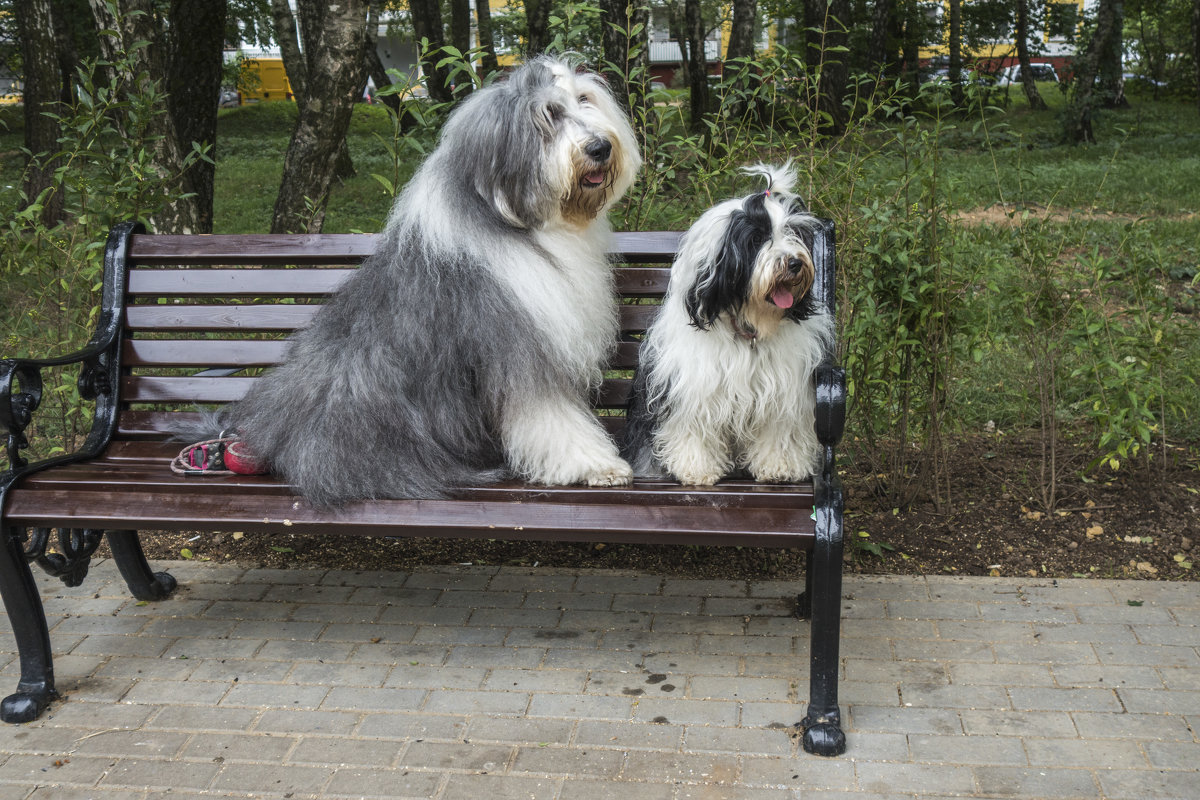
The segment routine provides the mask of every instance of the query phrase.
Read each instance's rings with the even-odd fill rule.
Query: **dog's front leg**
[[[514,398],[504,409],[501,432],[509,466],[526,480],[547,485],[587,484],[593,486],[617,486],[630,484],[633,470],[619,455],[616,446],[592,412],[585,405],[562,396]]]
[[[816,470],[819,453],[819,444],[812,426],[811,414],[802,414],[801,419],[775,420],[761,420],[755,427],[753,439],[745,445],[747,466],[755,479],[761,482],[796,482],[810,478]],[[807,427],[804,421],[807,417]]]
[[[729,443],[717,425],[706,425],[693,418],[681,414],[671,415],[664,419],[656,436],[656,451],[668,472],[684,485],[708,486],[714,484],[732,469]]]

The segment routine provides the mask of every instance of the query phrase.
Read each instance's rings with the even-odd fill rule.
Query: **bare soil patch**
[[[1031,501],[1031,475],[1037,452],[1032,436],[962,436],[952,447],[949,467],[954,478],[952,503],[939,509],[927,501],[907,510],[894,509],[871,495],[868,479],[851,466],[842,473],[847,490],[846,570],[872,574],[931,574],[1196,580],[1198,570],[1192,563],[1200,530],[1200,455],[1194,449],[1174,448],[1149,471],[1123,468],[1119,473],[1096,472],[1065,477],[1057,510],[1049,513]],[[753,548],[616,545],[600,541],[584,544],[506,542],[493,540],[387,539],[310,536],[301,532],[284,536],[196,532],[146,534],[143,539],[150,560],[189,558],[257,567],[356,570],[410,570],[425,565],[457,564],[634,569],[675,576],[732,579],[799,579],[804,573],[801,553]]]
[[[953,218],[967,225],[989,225],[1015,227],[1022,225],[1028,219],[1058,223],[1083,220],[1092,221],[1096,220],[1107,221],[1132,222],[1143,217],[1139,215],[1082,209],[1053,208],[1036,204],[998,204],[983,208],[960,211],[954,214]],[[1185,214],[1171,215],[1154,214],[1155,218],[1170,219],[1180,221],[1194,219],[1198,215],[1194,212]]]

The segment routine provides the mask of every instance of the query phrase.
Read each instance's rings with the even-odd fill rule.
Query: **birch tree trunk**
[[[24,190],[28,203],[32,203],[53,184],[54,165],[48,158],[59,149],[60,125],[45,114],[55,111],[59,104],[61,89],[54,20],[50,0],[19,0],[12,5],[24,68],[24,144],[33,157],[25,173]],[[55,191],[45,196],[40,219],[46,226],[53,226],[64,219],[62,192]]]
[[[961,8],[961,0],[949,0],[949,34],[948,47],[949,51],[948,78],[950,84],[951,100],[955,106],[960,106],[964,103],[962,57]]]
[[[301,108],[285,158],[283,176],[276,202],[271,227],[272,232],[319,232],[323,226],[329,191],[335,178],[338,151],[344,144],[354,106],[364,80],[366,31],[368,3],[364,0],[343,0],[336,5],[313,0],[300,0],[297,4],[301,34],[305,41],[306,100]]]
[[[307,96],[306,83],[307,69],[300,45],[297,21],[287,0],[271,0],[271,6],[275,39],[279,45],[284,67],[298,110],[302,110]]]
[[[1077,59],[1072,94],[1064,115],[1064,138],[1070,143],[1092,143],[1096,141],[1092,124],[1092,113],[1096,105],[1104,103],[1103,98],[1097,98],[1097,76],[1101,73],[1102,58],[1111,57],[1111,41],[1115,36],[1119,39],[1120,33],[1114,31],[1118,19],[1111,0],[1099,0],[1095,29],[1083,57]]]
[[[1022,85],[1031,109],[1036,110],[1046,110],[1047,106],[1044,100],[1040,97],[1031,68],[1028,42],[1029,22],[1029,7],[1028,0],[1016,0],[1016,18],[1015,33],[1019,67],[1021,72]]]

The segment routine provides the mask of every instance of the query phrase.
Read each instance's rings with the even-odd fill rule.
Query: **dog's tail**
[[[195,416],[179,414],[180,419],[170,421],[168,428],[171,441],[188,442],[196,442],[219,438],[228,431],[230,424],[228,412],[229,407],[218,409],[208,409],[195,407]]]

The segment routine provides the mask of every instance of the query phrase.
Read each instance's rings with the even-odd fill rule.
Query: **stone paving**
[[[845,583],[841,697],[850,750],[837,760],[805,755],[789,727],[801,717],[807,696],[807,624],[790,617],[793,583],[683,580],[646,574],[468,566],[401,573],[249,569],[185,562],[166,565],[182,584],[174,598],[152,605],[131,599],[111,562],[100,562],[77,590],[41,576],[62,699],[34,724],[0,727],[0,798],[22,800],[198,800],[202,798],[377,798],[601,800],[898,800],[902,798],[1200,798],[1200,583],[1028,579],[848,577]],[[2,625],[0,690],[13,691],[19,674],[11,634]]]

